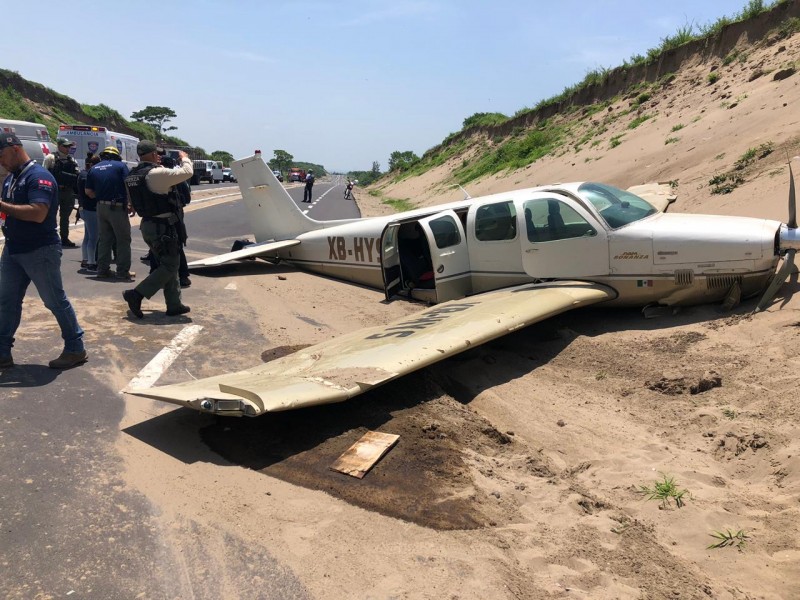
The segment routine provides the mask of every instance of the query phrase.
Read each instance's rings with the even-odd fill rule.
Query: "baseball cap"
[[[157,151],[157,147],[154,141],[148,140],[140,140],[137,145],[137,155],[142,156]]]
[[[56,142],[58,146],[66,146],[70,147],[75,145],[75,142],[71,141],[66,138],[62,137],[58,137],[60,138],[57,138]]]
[[[22,146],[22,143],[16,135],[12,133],[2,133],[0,136],[0,150],[4,149],[11,146]]]

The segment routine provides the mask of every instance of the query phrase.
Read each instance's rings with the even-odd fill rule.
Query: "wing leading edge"
[[[239,250],[194,261],[188,263],[189,267],[213,266],[236,260],[266,256],[276,256],[276,251],[285,248],[295,246],[301,244],[300,240],[293,239],[274,242],[265,242],[249,245]]]
[[[302,351],[246,370],[168,386],[140,389],[125,389],[127,393],[173,403],[205,412],[235,416],[258,416],[268,412],[293,409],[347,400],[376,386],[526,326],[571,309],[613,299],[617,293],[605,286],[574,281],[524,285],[439,304],[417,314],[389,324],[352,332],[307,348]]]

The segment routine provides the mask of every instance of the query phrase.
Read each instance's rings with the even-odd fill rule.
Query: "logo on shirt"
[[[52,186],[52,182],[46,179],[39,179],[38,182],[40,186],[45,186],[49,188],[53,187]]]

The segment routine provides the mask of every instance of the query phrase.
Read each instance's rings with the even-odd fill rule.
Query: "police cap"
[[[23,144],[15,134],[11,133],[2,133],[0,136],[0,150],[13,146],[22,146]]]
[[[157,151],[157,147],[154,141],[148,140],[140,140],[137,145],[137,153],[140,157]]]

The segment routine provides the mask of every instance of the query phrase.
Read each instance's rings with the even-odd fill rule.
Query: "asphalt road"
[[[130,435],[157,445],[163,442],[163,421],[120,433],[125,405],[119,389],[191,321],[185,317],[171,319],[150,311],[142,322],[129,317],[120,293],[132,284],[98,279],[79,271],[80,249],[65,249],[61,264],[65,287],[85,330],[90,361],[81,367],[61,372],[49,369],[46,362],[60,354],[61,342],[53,316],[42,306],[32,285],[28,292],[14,350],[16,367],[0,372],[0,405],[5,413],[0,424],[0,598],[180,598],[219,598],[212,569],[184,565],[185,577],[175,578],[174,565],[183,549],[170,547],[155,517],[155,507],[139,492],[127,489],[120,477],[123,464],[115,445],[120,435]],[[196,202],[186,217],[190,238],[187,254],[228,252],[231,240],[248,236],[247,217],[241,202]],[[291,572],[270,556],[249,556],[253,551],[232,539],[227,550],[227,563],[248,559],[262,564],[269,584],[251,588],[245,580],[237,588],[238,598],[306,598],[308,594]],[[342,200],[343,185],[321,181],[315,185],[312,205],[301,203],[303,187],[293,186],[288,192],[311,217],[322,219],[359,217],[355,202]],[[215,302],[207,278],[193,276],[193,286],[184,293],[184,301],[198,312]],[[238,331],[243,340],[259,337],[252,327],[252,315],[241,315],[235,305],[224,310],[225,326]],[[137,227],[133,227],[133,268],[143,278],[147,269],[137,258],[147,252]],[[198,439],[191,439],[171,452],[214,460]],[[229,184],[222,184],[219,194],[234,192]],[[134,330],[136,336],[117,332]],[[211,189],[206,183],[194,189]],[[184,411],[174,411],[187,420]],[[199,345],[192,352],[203,353]],[[158,302],[147,305],[159,309]]]

